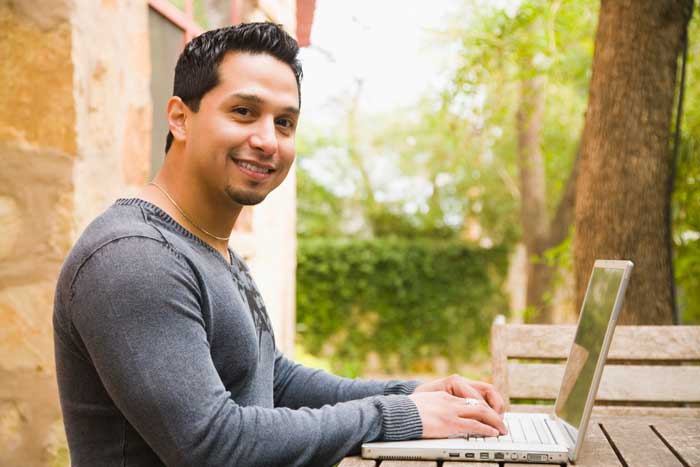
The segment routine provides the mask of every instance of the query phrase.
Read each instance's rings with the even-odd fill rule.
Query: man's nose
[[[264,119],[260,119],[257,125],[255,126],[254,131],[250,138],[250,143],[253,148],[268,156],[274,155],[277,150],[277,139],[276,130],[273,118],[266,118]]]

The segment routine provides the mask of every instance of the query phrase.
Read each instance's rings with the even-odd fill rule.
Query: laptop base
[[[414,450],[404,445],[393,452],[392,448],[385,446],[362,446],[362,458],[382,460],[434,460],[507,462],[564,464],[568,462],[568,451],[563,448],[563,452],[541,451],[529,449],[525,451],[513,451],[506,449],[478,449],[480,450],[444,449],[439,447],[431,448],[424,446]]]

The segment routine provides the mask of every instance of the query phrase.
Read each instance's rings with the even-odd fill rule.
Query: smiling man
[[[57,374],[72,466],[241,466],[332,465],[344,456],[358,451],[362,442],[448,436],[463,433],[493,435],[503,431],[503,401],[491,385],[454,376],[430,383],[349,380],[295,364],[278,351],[264,304],[244,262],[229,247],[228,237],[243,206],[261,203],[285,178],[295,158],[295,133],[299,115],[301,70],[296,42],[275,24],[253,23],[207,32],[189,42],[177,63],[173,95],[167,106],[169,129],[164,166],[136,198],[120,199],[88,227],[69,254],[61,272],[55,296],[54,323]],[[466,397],[482,402],[466,404]]]

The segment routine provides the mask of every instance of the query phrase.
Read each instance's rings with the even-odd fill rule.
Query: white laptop
[[[506,413],[504,419],[508,429],[508,435],[489,438],[479,437],[417,440],[413,441],[365,443],[362,447],[362,456],[372,459],[491,461],[502,461],[532,463],[563,463],[575,461],[581,449],[616,323],[633,264],[629,261],[596,260],[583,302],[576,332],[557,399],[551,414]]]

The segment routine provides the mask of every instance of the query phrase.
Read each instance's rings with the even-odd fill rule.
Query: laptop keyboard
[[[508,429],[508,435],[493,437],[485,437],[469,435],[468,439],[472,441],[488,443],[495,442],[507,442],[548,445],[552,444],[556,444],[553,438],[550,430],[543,419],[538,417],[524,417],[520,416],[510,418],[506,416],[504,421]]]

